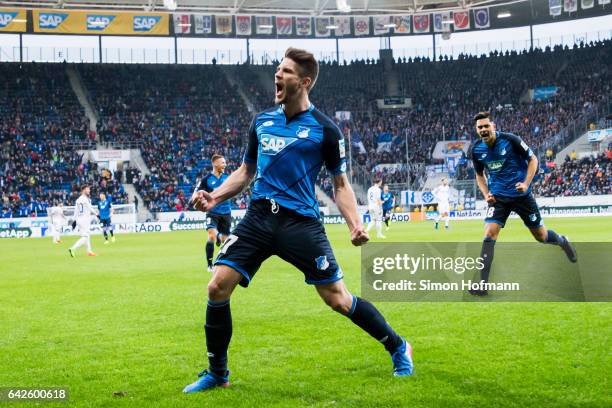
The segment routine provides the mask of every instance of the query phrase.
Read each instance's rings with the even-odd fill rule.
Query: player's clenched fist
[[[354,246],[360,246],[368,242],[369,238],[369,236],[362,225],[361,225],[357,227],[351,232],[351,241]]]
[[[210,193],[202,190],[194,192],[191,198],[190,202],[196,210],[205,212],[213,208],[216,203],[215,200]]]

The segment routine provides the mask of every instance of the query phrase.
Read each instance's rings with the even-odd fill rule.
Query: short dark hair
[[[318,76],[319,70],[319,65],[313,54],[305,50],[289,47],[286,51],[284,57],[293,60],[300,68],[301,73],[299,73],[301,77],[311,77],[311,83],[308,89],[309,92],[314,86],[316,82]]]
[[[87,184],[82,184],[81,187],[80,191],[84,191],[86,188],[91,187]]]
[[[478,120],[487,119],[491,119],[491,115],[490,112],[486,111],[481,111],[474,116],[474,122],[477,122]]]
[[[213,162],[217,160],[217,159],[224,158],[224,156],[219,154],[213,154],[213,156],[211,158],[211,162]]]
[[[374,178],[374,184],[381,183],[382,181],[383,180],[379,177],[375,177],[377,178]]]

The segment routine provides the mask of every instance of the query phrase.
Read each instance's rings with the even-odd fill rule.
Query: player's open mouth
[[[283,86],[281,84],[277,83],[275,83],[275,94],[277,98],[280,98],[281,94],[282,96]]]

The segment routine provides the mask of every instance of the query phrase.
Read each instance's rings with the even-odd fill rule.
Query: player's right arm
[[[255,119],[253,119],[249,131],[249,139],[242,165],[225,180],[220,186],[210,193],[203,190],[195,191],[192,196],[191,201],[195,209],[206,212],[219,203],[233,197],[244,190],[250,184],[254,177],[256,172],[256,168],[258,147],[258,140],[255,128]]]
[[[471,150],[472,160],[476,174],[476,178],[477,184],[486,201],[491,204],[495,202],[494,196],[490,193],[485,175],[484,174],[484,164],[478,160],[475,156]]]

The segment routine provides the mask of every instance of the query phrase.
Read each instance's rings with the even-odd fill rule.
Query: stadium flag
[[[257,16],[255,17],[256,27],[256,34],[272,34],[273,30],[273,26],[272,17],[270,16]]]
[[[461,30],[465,30],[470,28],[470,26],[469,11],[455,11],[453,14],[454,26],[454,30],[456,31]]]
[[[569,13],[574,12],[576,12],[578,7],[577,0],[564,0],[564,11]]]
[[[0,31],[19,32],[26,32],[26,24],[27,14],[25,9],[14,9],[0,8]]]
[[[411,31],[411,15],[402,15],[400,16],[396,16],[392,17],[392,23],[395,24],[394,32],[397,34],[409,34]]]
[[[393,137],[392,133],[387,132],[383,132],[378,135],[377,140],[377,152],[379,153],[383,151],[392,151]]]
[[[452,21],[452,12],[448,11],[447,12],[435,13],[433,16],[433,32],[450,32],[450,24],[443,24],[444,21]]]
[[[611,0],[598,0],[598,4],[601,5],[605,5],[610,4]]]
[[[195,34],[210,34],[212,31],[212,15],[206,15],[196,14],[194,16]]]
[[[335,35],[338,36],[342,36],[349,35],[351,34],[350,27],[350,17],[346,16],[335,16],[334,18],[333,16],[334,25],[339,27],[335,29]]]
[[[479,9],[473,9],[475,28],[479,29],[488,28],[490,27],[490,21],[489,8],[483,8]]]
[[[368,35],[370,34],[370,22],[369,17],[354,17],[353,19],[353,23],[355,36],[359,36]]]
[[[219,34],[231,34],[232,30],[232,20],[231,16],[227,15],[217,15],[215,17],[216,33]]]
[[[239,35],[251,35],[252,31],[251,22],[251,16],[240,15],[236,15],[238,16],[235,16],[236,30],[236,34]]]
[[[107,34],[118,35],[169,35],[170,15],[166,13],[146,13],[91,11],[69,11],[54,9],[36,9],[32,11],[34,23],[34,32],[41,33],[88,34],[103,35]]]
[[[191,33],[191,29],[190,14],[173,14],[174,28],[174,33],[177,34],[182,35]]]
[[[329,37],[330,35],[330,29],[326,28],[330,25],[330,18],[328,17],[316,17],[315,20],[315,36],[318,37]]]
[[[581,8],[584,9],[588,9],[593,8],[594,4],[594,0],[581,0]]]
[[[413,16],[413,32],[416,33],[428,33],[430,30],[430,15],[428,14],[424,14],[422,15],[417,15]]]
[[[562,11],[562,0],[549,0],[549,12],[551,16],[557,16],[561,15]]]
[[[276,26],[277,34],[280,35],[291,35],[293,34],[293,30],[292,17],[278,17],[277,15],[276,20]]]
[[[296,17],[296,32],[298,36],[310,36],[312,33],[312,26],[311,17]]]
[[[389,25],[391,22],[391,16],[374,16],[373,19],[374,31],[374,35],[380,35],[389,33]]]

